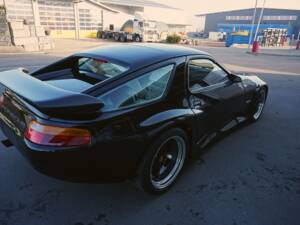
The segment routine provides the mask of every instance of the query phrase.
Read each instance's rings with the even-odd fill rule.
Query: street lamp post
[[[264,0],[262,9],[261,10],[259,19],[257,25],[255,34],[254,39],[254,41],[257,41],[257,37],[259,29],[260,24],[262,19],[265,6],[266,0]]]
[[[255,6],[253,15],[251,29],[249,39],[248,47],[248,51],[249,51],[252,40],[252,36],[254,27],[255,19],[256,19],[256,15],[258,0],[255,1]]]
[[[259,43],[257,39],[257,37],[261,21],[263,17],[263,14],[265,6],[266,0],[264,0],[263,5],[263,7],[261,9],[259,18],[256,28],[256,30],[253,43],[252,49],[252,53],[257,53],[257,52],[259,48]]]

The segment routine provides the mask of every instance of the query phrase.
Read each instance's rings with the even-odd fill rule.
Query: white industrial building
[[[50,30],[53,37],[71,38],[88,37],[95,37],[97,30],[105,30],[111,28],[115,30],[119,29],[126,20],[133,18],[136,13],[144,13],[149,19],[163,22],[167,24],[171,32],[185,32],[188,26],[184,12],[178,9],[150,0],[0,0],[0,4],[4,4],[6,8],[8,21],[22,20],[26,20],[29,24],[33,24],[37,26],[43,26],[46,30]]]

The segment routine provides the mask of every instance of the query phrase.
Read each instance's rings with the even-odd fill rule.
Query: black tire
[[[152,145],[148,150],[145,155],[138,169],[137,174],[134,180],[135,185],[140,189],[151,194],[159,194],[164,192],[170,188],[174,183],[177,179],[181,172],[185,163],[188,153],[188,139],[186,133],[182,129],[176,128],[172,128],[161,135]]]
[[[122,42],[126,42],[127,40],[125,36],[123,35],[121,35],[120,40]]]
[[[252,103],[248,112],[248,116],[247,114],[248,119],[252,122],[254,122],[258,121],[261,116],[263,112],[264,107],[266,102],[267,95],[267,91],[266,87],[262,87],[255,95],[252,101]]]
[[[114,39],[115,41],[119,41],[120,38],[119,35],[114,35]]]
[[[134,39],[135,42],[141,42],[142,41],[139,35],[136,35]]]

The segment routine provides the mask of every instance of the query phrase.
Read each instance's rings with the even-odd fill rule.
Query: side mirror
[[[29,74],[29,70],[26,68],[21,67],[23,68],[21,68],[22,72],[23,72],[27,74]]]
[[[230,74],[229,76],[231,81],[235,82],[233,83],[238,83],[242,81],[242,79],[238,76],[234,74]]]

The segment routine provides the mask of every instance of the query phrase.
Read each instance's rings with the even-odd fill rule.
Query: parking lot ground
[[[13,147],[8,149],[0,145],[0,225],[18,225],[22,224],[33,225],[100,225],[104,224],[111,225],[194,225],[198,224],[213,225],[219,224],[226,225],[298,225],[300,220],[300,75],[299,60],[292,57],[268,56],[255,56],[247,54],[242,49],[220,48],[205,48],[200,48],[210,53],[232,70],[236,70],[240,72],[255,73],[269,84],[270,89],[267,104],[262,118],[255,124],[243,124],[211,145],[207,149],[188,164],[179,180],[170,191],[160,196],[151,196],[138,191],[128,183],[100,184],[81,184],[65,182],[44,176],[35,171]],[[0,70],[4,70],[22,66],[32,70],[57,60],[70,52],[53,52],[44,54],[0,55]],[[4,134],[0,133],[1,140]]]

